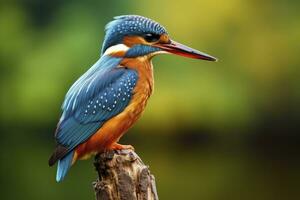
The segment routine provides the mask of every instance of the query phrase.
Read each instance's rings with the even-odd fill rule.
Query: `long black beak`
[[[170,43],[161,43],[154,45],[156,46],[167,52],[178,55],[182,56],[196,59],[200,59],[210,61],[216,61],[218,60],[214,57],[207,54],[181,44],[172,40],[171,39]]]

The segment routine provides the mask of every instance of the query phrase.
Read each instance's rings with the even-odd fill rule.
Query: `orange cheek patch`
[[[125,36],[123,40],[123,44],[124,44],[129,47],[131,47],[137,44],[143,44],[145,43],[143,39],[144,38],[142,38],[138,36]]]
[[[166,34],[162,34],[159,40],[161,44],[162,43],[169,43],[170,41],[170,39],[168,35]]]

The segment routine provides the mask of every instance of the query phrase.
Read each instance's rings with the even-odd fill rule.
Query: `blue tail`
[[[66,175],[68,171],[71,166],[73,158],[74,152],[75,151],[72,151],[69,153],[64,157],[60,160],[58,162],[56,178],[56,181],[59,182],[63,180]]]

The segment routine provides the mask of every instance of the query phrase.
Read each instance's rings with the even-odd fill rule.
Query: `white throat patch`
[[[120,52],[125,52],[130,48],[124,44],[118,44],[113,46],[112,46],[107,49],[106,50],[103,55],[109,55],[114,54]]]

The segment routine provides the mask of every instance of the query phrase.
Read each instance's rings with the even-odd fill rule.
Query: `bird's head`
[[[147,56],[151,57],[157,54],[164,53],[169,53],[192,58],[207,60],[212,61],[216,61],[216,58],[181,44],[170,39],[169,35],[164,27],[158,23],[152,20],[145,17],[134,15],[124,15],[113,18],[115,19],[107,24],[105,29],[106,33],[103,45],[101,54],[115,56],[120,57],[133,58],[143,56]]]

